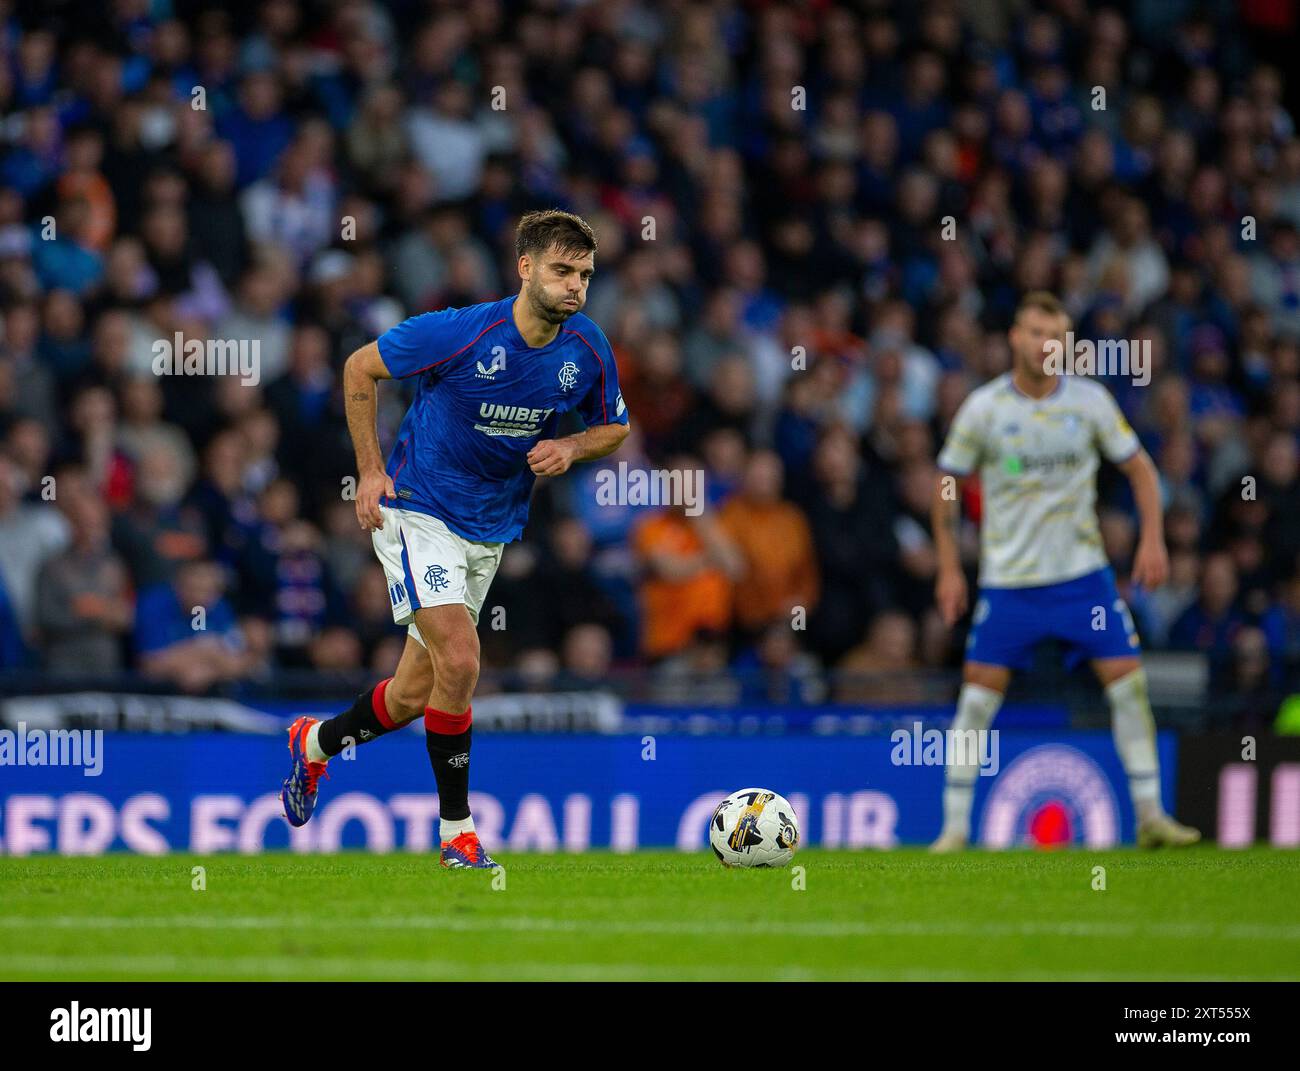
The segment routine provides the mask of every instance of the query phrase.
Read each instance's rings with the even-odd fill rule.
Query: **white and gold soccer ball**
[[[710,821],[709,837],[712,850],[722,864],[729,867],[788,867],[799,844],[798,816],[788,801],[777,793],[761,788],[745,788],[731,794],[719,804]]]

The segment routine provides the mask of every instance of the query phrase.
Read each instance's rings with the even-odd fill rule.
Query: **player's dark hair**
[[[1055,316],[1065,316],[1068,327],[1072,319],[1064,305],[1055,295],[1047,291],[1040,290],[1027,293],[1020,299],[1014,319],[1018,320],[1022,312],[1031,309],[1037,310]]]
[[[597,243],[594,232],[589,224],[577,215],[556,209],[529,212],[520,219],[516,231],[516,246],[517,256],[535,256],[555,247],[560,253],[579,257],[596,251]]]

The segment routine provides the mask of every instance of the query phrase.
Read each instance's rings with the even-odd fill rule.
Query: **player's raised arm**
[[[359,523],[365,530],[382,529],[383,524],[378,501],[385,495],[395,498],[395,488],[386,473],[377,433],[377,401],[379,380],[392,378],[382,358],[377,342],[371,342],[354,352],[344,364],[343,375],[346,419],[356,455],[359,480],[355,505]]]

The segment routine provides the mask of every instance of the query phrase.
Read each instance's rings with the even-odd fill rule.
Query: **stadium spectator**
[[[573,626],[563,638],[561,649],[562,669],[556,683],[558,687],[566,690],[595,689],[607,686],[612,663],[613,647],[611,635],[607,629],[597,623],[586,623]]]
[[[65,676],[109,677],[124,667],[123,641],[133,625],[134,611],[129,575],[122,559],[110,549],[110,512],[104,500],[84,492],[66,496],[63,506],[73,537],[68,549],[45,560],[36,583],[36,626],[44,656],[44,668],[51,674]]]
[[[57,413],[56,377],[63,366],[79,364],[75,357],[65,363],[59,362],[50,352],[51,347],[40,338],[40,312],[34,301],[14,300],[3,312],[3,338],[0,342],[0,361],[8,370],[7,397],[12,401],[5,407],[8,418],[31,417],[51,431],[56,425]]]
[[[0,452],[0,581],[4,587],[7,603],[21,637],[31,637],[37,622],[37,581],[40,570],[49,559],[63,551],[70,543],[71,533],[67,520],[51,505],[39,497],[39,488],[24,489],[20,468],[5,454]],[[34,501],[24,501],[24,490],[31,490],[36,497]]]
[[[176,570],[175,581],[156,584],[141,591],[135,608],[134,643],[141,672],[150,677],[163,680],[186,692],[202,692],[218,682],[242,679],[256,664],[253,653],[245,646],[232,609],[222,594],[223,582],[220,567],[208,560],[187,561]]]
[[[874,618],[866,639],[844,655],[837,667],[844,675],[834,694],[836,702],[882,704],[904,704],[921,702],[924,697],[923,686],[916,673],[919,663],[915,656],[917,641],[917,627],[912,618],[901,612],[891,610],[880,613]]]
[[[1300,572],[1295,572],[1281,584],[1281,596],[1262,617],[1261,626],[1276,674],[1288,682],[1293,691],[1300,686]]]
[[[560,650],[566,636],[582,625],[595,624],[610,634],[621,626],[620,615],[605,593],[591,563],[593,545],[591,535],[580,520],[561,517],[550,529],[549,552],[538,569],[538,591],[545,609],[546,645]]]
[[[135,478],[134,494],[129,503],[115,516],[113,542],[125,559],[137,584],[142,588],[171,579],[181,564],[201,559],[207,551],[202,519],[197,510],[182,503],[184,487],[180,460],[167,453],[157,452],[142,456]]]
[[[744,572],[735,581],[732,593],[736,625],[751,638],[778,621],[801,629],[817,603],[820,591],[812,531],[799,508],[781,498],[783,475],[779,458],[771,451],[755,451],[745,466],[743,487],[720,508],[718,522],[738,548],[744,560]],[[797,610],[801,612],[797,622],[790,615]]]
[[[688,516],[686,505],[673,505],[644,520],[634,531],[631,544],[646,573],[640,589],[643,617],[642,652],[651,661],[687,650],[701,631],[724,633],[732,621],[732,583],[742,574],[743,558],[714,515],[706,512]],[[682,473],[699,470],[690,458],[681,458],[668,470]]]
[[[1232,641],[1230,660],[1218,678],[1212,683],[1211,694],[1214,712],[1212,722],[1216,727],[1252,733],[1267,730],[1286,696],[1286,690],[1280,687],[1278,677],[1272,673],[1267,639],[1261,630],[1251,625],[1238,630]]]
[[[1169,645],[1175,649],[1203,652],[1208,655],[1214,668],[1221,669],[1226,663],[1236,635],[1247,623],[1238,605],[1239,581],[1232,557],[1223,551],[1205,557],[1199,588],[1199,597],[1174,623],[1169,632]]]
[[[892,527],[892,495],[888,484],[863,461],[852,433],[840,424],[829,429],[817,447],[814,463],[815,483],[807,492],[805,508],[813,535],[822,577],[822,597],[809,625],[815,644],[829,662],[837,661],[865,632],[869,620],[893,601],[890,564],[896,557],[896,542]]]
[[[799,704],[816,702],[825,698],[816,657],[801,650],[795,638],[797,633],[784,620],[768,625],[752,646],[742,651],[733,663],[740,677],[741,690],[738,697],[741,703]]]

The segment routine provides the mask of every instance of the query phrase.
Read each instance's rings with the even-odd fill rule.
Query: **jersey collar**
[[[543,353],[551,350],[562,342],[566,326],[562,324],[554,339],[543,346],[535,347],[528,344],[519,331],[513,316],[514,307],[519,295],[517,294],[509,299],[506,311],[505,322],[506,333],[514,346],[529,353]]]
[[[1056,382],[1053,388],[1048,394],[1038,398],[1028,395],[1017,386],[1013,374],[1008,373],[1008,383],[1015,394],[1028,401],[1038,403],[1055,397],[1063,390],[1065,383],[1065,377],[1061,375],[1054,376]]]

